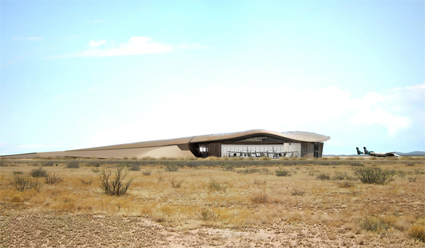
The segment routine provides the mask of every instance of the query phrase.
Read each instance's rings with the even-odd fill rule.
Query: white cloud
[[[97,47],[103,45],[108,41],[105,40],[102,40],[98,41],[91,41],[89,44],[90,47]]]
[[[150,108],[150,113],[143,113],[143,117],[138,116],[131,120],[121,123],[112,124],[96,133],[91,137],[89,146],[98,146],[149,140],[164,139],[206,134],[237,131],[261,128],[277,131],[306,131],[319,132],[319,130],[329,130],[328,126],[352,130],[358,130],[358,126],[371,126],[376,125],[386,130],[390,136],[395,136],[401,131],[410,128],[415,123],[422,123],[425,127],[425,122],[412,115],[422,108],[421,113],[425,116],[423,104],[418,106],[419,101],[409,103],[411,94],[410,90],[400,94],[391,90],[381,93],[370,92],[359,98],[353,98],[348,91],[332,87],[305,90],[289,89],[282,87],[272,89],[257,87],[233,87],[231,83],[207,87],[203,87],[175,92],[165,92],[149,104]],[[137,113],[139,109],[135,108],[126,111]],[[395,109],[401,106],[401,110]]]
[[[410,123],[410,119],[406,117],[402,116],[397,116],[387,111],[384,111],[380,106],[375,108],[368,108],[364,110],[359,112],[354,116],[350,120],[351,123],[361,125],[365,125],[378,124],[387,127],[389,136],[393,136],[400,130],[409,127]]]
[[[15,37],[12,39],[17,40],[22,41],[20,40],[27,41],[42,41],[44,40],[40,37]]]
[[[387,126],[389,136],[395,136],[399,131],[407,129],[415,125],[425,126],[425,84],[412,86],[395,88],[379,94],[374,92],[369,93],[363,98],[356,99],[356,105],[360,106],[360,111],[350,118],[350,123],[358,125],[370,125],[375,124]]]
[[[87,50],[64,55],[56,55],[45,58],[46,59],[52,59],[74,57],[104,57],[123,56],[138,55],[147,54],[168,53],[175,49],[207,49],[208,47],[197,44],[193,44],[173,45],[163,44],[152,42],[152,39],[149,37],[142,37],[132,37],[128,42],[119,44],[118,45],[113,41],[99,40],[101,41],[90,41],[89,45],[91,48]]]
[[[122,43],[117,46],[111,47],[113,48],[97,49],[93,48],[85,51],[75,53],[70,55],[70,57],[102,57],[121,56],[138,55],[145,54],[166,53],[171,51],[171,46],[169,45],[160,44],[151,42],[151,38],[147,37],[133,37],[126,43]]]

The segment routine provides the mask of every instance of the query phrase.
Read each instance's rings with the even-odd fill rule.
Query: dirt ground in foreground
[[[1,247],[424,247],[424,243],[412,241],[401,241],[397,243],[390,243],[386,238],[364,234],[345,234],[328,236],[329,231],[327,226],[316,225],[310,226],[303,224],[288,224],[276,226],[271,226],[265,229],[251,228],[242,230],[218,229],[203,227],[191,230],[179,230],[162,226],[158,223],[142,217],[124,217],[87,214],[60,214],[51,212],[37,213],[25,212],[4,214],[0,215],[0,241]]]

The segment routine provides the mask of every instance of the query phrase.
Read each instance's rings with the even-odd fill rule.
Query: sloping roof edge
[[[282,132],[277,132],[260,129],[253,129],[255,130],[250,130],[239,132],[194,136],[189,137],[172,139],[151,141],[140,142],[123,144],[115,145],[81,149],[69,150],[67,151],[90,151],[101,150],[124,149],[136,148],[153,147],[176,145],[186,144],[193,143],[198,143],[219,141],[230,140],[239,138],[243,138],[255,135],[268,135],[288,140],[295,142],[297,141],[302,142],[323,142],[329,140],[331,137],[311,132],[300,131]]]

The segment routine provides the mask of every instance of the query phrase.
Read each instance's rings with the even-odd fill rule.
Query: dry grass
[[[256,228],[272,229],[276,226],[290,223],[294,228],[306,225],[321,226],[330,240],[338,240],[344,237],[357,243],[371,244],[371,240],[378,240],[376,246],[384,246],[392,241],[407,244],[415,244],[416,240],[423,242],[425,210],[425,197],[423,190],[425,185],[424,164],[421,160],[415,160],[414,166],[406,166],[406,162],[396,160],[379,166],[384,169],[397,172],[391,181],[381,185],[375,184],[365,184],[355,179],[355,171],[352,165],[332,165],[333,160],[329,159],[323,160],[331,165],[317,165],[314,160],[301,160],[299,165],[256,165],[239,168],[233,171],[234,165],[226,167],[226,161],[215,158],[207,161],[221,161],[218,166],[199,166],[195,168],[179,165],[177,170],[170,169],[165,165],[144,166],[142,171],[129,171],[128,178],[134,178],[125,196],[118,197],[105,194],[101,189],[98,174],[103,170],[115,165],[111,161],[95,161],[91,164],[100,164],[100,168],[85,165],[78,168],[68,169],[69,161],[54,161],[60,165],[43,167],[47,174],[58,176],[62,180],[54,184],[46,184],[44,178],[38,179],[44,184],[38,190],[28,189],[18,190],[14,185],[15,176],[27,176],[35,168],[27,163],[0,167],[0,201],[5,210],[17,212],[29,210],[35,213],[45,211],[60,213],[102,214],[110,216],[139,216],[149,218],[166,226],[183,229],[190,229],[202,227],[229,228],[237,229]],[[292,176],[276,176],[275,171],[287,171]],[[156,176],[143,176],[147,171],[152,172]],[[298,160],[280,160],[284,162],[298,162]],[[345,162],[340,157],[336,162]],[[18,171],[24,173],[13,175]],[[183,161],[174,160],[177,164]]]

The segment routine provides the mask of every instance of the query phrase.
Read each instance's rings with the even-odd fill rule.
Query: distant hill
[[[400,152],[396,152],[397,155],[404,156],[425,156],[425,151],[415,151],[411,152],[405,153]],[[330,154],[325,154],[322,156],[359,156],[356,154],[347,154],[349,155],[342,154],[338,155]]]
[[[425,156],[425,151],[412,151],[414,152],[402,153],[401,152],[399,153],[400,152],[395,153],[401,156]]]

